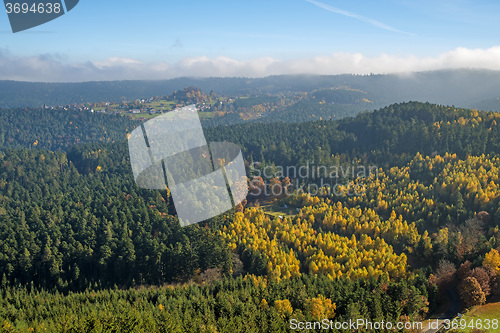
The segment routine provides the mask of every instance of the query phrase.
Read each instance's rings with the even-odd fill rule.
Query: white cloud
[[[158,62],[145,62],[135,59],[115,57],[100,61],[93,62],[73,63],[65,61],[66,58],[58,55],[45,55],[26,57],[14,56],[0,49],[0,79],[7,80],[57,82],[67,82],[111,80],[165,79],[183,76],[202,77],[259,77],[282,74],[340,74],[347,73],[358,74],[381,73],[402,73],[431,70],[455,68],[479,68],[500,70],[500,45],[487,49],[474,49],[460,48],[432,57],[402,56],[383,54],[376,57],[369,57],[359,53],[338,53],[308,58],[289,60],[282,60],[269,57],[264,57],[243,61],[225,57],[210,58],[205,56],[185,58],[176,63]]]
[[[139,67],[142,63],[141,61],[133,59],[118,57],[111,57],[102,62],[94,62],[95,66],[101,69],[118,66],[125,65],[139,65]]]

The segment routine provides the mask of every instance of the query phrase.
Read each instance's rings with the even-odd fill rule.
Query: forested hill
[[[427,103],[410,102],[392,105],[372,113],[363,113],[352,119],[343,120],[339,122],[339,129],[355,135],[356,139],[356,144],[355,148],[363,151],[384,150],[399,154],[414,154],[418,152],[428,155],[439,153],[451,152],[463,155],[467,154],[476,155],[494,153],[500,153],[500,128],[497,124],[500,119],[500,114],[493,112],[483,112],[475,110],[458,108]]]
[[[473,154],[500,153],[499,114],[437,105],[428,103],[409,102],[389,106],[373,112],[365,112],[355,117],[337,121],[332,120],[298,123],[250,123],[228,126],[221,126],[204,129],[208,141],[229,141],[239,144],[248,158],[252,155],[255,160],[275,160],[286,165],[299,163],[301,159],[315,157],[320,160],[332,153],[369,153],[374,150],[380,153],[411,154],[420,153],[427,154],[451,152],[462,155]],[[130,120],[129,117],[91,113],[87,111],[27,109],[12,109],[0,111],[0,148],[39,148],[65,151],[76,144],[97,142],[106,143],[125,141],[128,133],[141,123],[137,120]]]
[[[377,165],[378,175],[337,179],[341,192],[294,193],[289,196],[273,193],[252,198],[230,211],[202,223],[180,228],[169,188],[160,191],[139,189],[133,180],[125,134],[137,124],[124,117],[70,110],[64,111],[21,109],[5,111],[0,123],[3,136],[0,151],[0,322],[6,332],[114,331],[119,332],[289,332],[291,318],[307,321],[327,318],[342,322],[361,317],[375,322],[420,321],[439,307],[438,299],[452,282],[459,286],[460,296],[466,307],[500,296],[500,189],[497,184],[500,167],[500,114],[410,101],[347,119],[298,123],[248,124],[204,128],[207,141],[229,141],[241,145],[247,163],[260,160],[260,166],[299,166],[309,162],[317,166]],[[318,180],[314,176],[286,177],[271,175],[249,184],[250,195],[256,188],[268,190],[298,180],[305,182]],[[347,193],[354,180],[367,189],[355,197]]]
[[[11,283],[32,281],[37,274],[44,277],[37,280],[38,285],[80,289],[96,282],[99,286],[130,285],[135,282],[156,283],[191,277],[196,270],[217,267],[228,270],[230,256],[220,245],[220,239],[197,228],[179,229],[169,191],[142,191],[134,185],[125,140],[112,141],[128,131],[132,124],[122,119],[73,111],[66,111],[50,117],[41,113],[49,110],[18,110],[17,124],[26,124],[19,130],[7,131],[8,118],[1,125],[4,135],[0,155],[0,266],[0,276]],[[413,158],[418,151],[424,156],[456,154],[461,158],[485,154],[500,155],[500,114],[413,102],[393,105],[371,113],[366,113],[341,121],[321,121],[298,124],[246,124],[205,129],[207,141],[229,141],[240,145],[248,163],[252,160],[283,166],[303,164],[311,160],[317,165],[337,165],[344,154],[374,162],[376,158],[387,162],[379,167],[389,169],[408,160],[402,156]],[[431,192],[424,194],[430,199],[443,202],[438,219],[443,223],[456,214],[450,199]],[[493,210],[497,198],[483,205],[475,201],[473,194],[463,193],[464,201],[472,207],[470,213],[489,208],[496,222],[500,215]],[[423,185],[425,179],[434,179],[443,165],[427,171],[418,166],[417,161],[411,167]],[[406,218],[415,220],[428,211],[402,212]],[[169,260],[168,268],[155,263],[163,257]],[[25,142],[38,142],[27,149],[13,149],[8,147],[26,147]],[[379,208],[382,217],[389,216],[392,210]],[[212,222],[216,225],[226,220],[223,216]],[[46,148],[68,151],[54,153]],[[93,135],[92,122],[99,131]],[[378,201],[366,202],[367,207]],[[62,135],[64,139],[52,141]],[[126,270],[129,265],[134,271]]]
[[[493,112],[485,112],[417,102],[409,102],[389,106],[374,112],[365,112],[354,118],[349,118],[339,121],[321,121],[296,124],[285,123],[277,124],[243,124],[232,126],[224,126],[205,129],[208,141],[226,140],[239,144],[247,155],[258,161],[266,160],[285,165],[299,164],[301,160],[313,159],[319,163],[326,161],[334,153],[362,154],[374,152],[378,154],[414,154],[418,152],[428,155],[450,153],[462,155],[500,154],[500,114]]]
[[[0,81],[0,107],[17,107],[51,105],[65,105],[74,103],[131,100],[153,96],[166,96],[190,86],[197,87],[205,91],[215,91],[218,95],[231,96],[243,96],[267,94],[281,94],[303,92],[335,87],[345,87],[362,90],[375,97],[374,101],[377,106],[412,100],[428,101],[434,103],[480,108],[488,110],[499,110],[500,105],[497,87],[500,85],[500,75],[499,71],[477,70],[444,70],[440,71],[414,73],[410,75],[335,75],[329,76],[307,75],[293,75],[273,76],[261,78],[178,78],[169,80],[149,81],[119,81],[68,83],[45,83]]]
[[[47,110],[39,108],[31,109],[17,108],[0,110],[0,148],[8,147],[15,148],[37,148],[55,150],[65,150],[76,144],[96,142],[109,143],[116,141],[122,141],[126,140],[126,134],[130,132],[142,122],[132,120],[125,116],[94,113],[88,111],[66,110]]]

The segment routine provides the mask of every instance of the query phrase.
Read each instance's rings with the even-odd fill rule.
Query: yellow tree
[[[274,306],[281,318],[282,317],[283,318],[292,314],[293,313],[293,309],[288,299],[284,299],[286,300],[277,300],[274,302]]]
[[[319,320],[327,318],[329,319],[333,318],[335,314],[336,304],[332,303],[331,299],[327,298],[326,299],[323,295],[319,295],[315,298],[307,299],[305,303],[305,308],[308,314],[314,319]]]
[[[499,274],[500,276],[500,254],[497,250],[493,249],[490,252],[485,255],[485,258],[483,262],[483,266],[489,266],[494,269],[498,276]]]

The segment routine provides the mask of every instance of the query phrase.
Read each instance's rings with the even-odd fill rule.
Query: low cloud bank
[[[223,56],[212,58],[206,56],[185,58],[176,63],[158,62],[143,62],[139,60],[119,57],[114,57],[101,61],[73,63],[65,61],[60,56],[48,54],[28,57],[23,57],[12,55],[0,49],[0,80],[53,82],[68,82],[124,80],[168,79],[182,76],[201,77],[262,77],[283,74],[315,74],[328,75],[349,73],[350,74],[371,74],[404,73],[443,69],[468,68],[500,70],[500,45],[486,49],[475,49],[459,48],[433,57],[399,56],[383,54],[376,57],[367,57],[360,53],[338,53],[310,58],[283,60],[265,57],[242,61]]]

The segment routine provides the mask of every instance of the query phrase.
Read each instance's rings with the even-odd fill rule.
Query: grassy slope
[[[472,319],[476,322],[480,319],[484,322],[485,319],[489,319],[492,320],[497,319],[499,324],[499,328],[495,329],[490,329],[486,331],[489,333],[500,333],[500,301],[497,302],[485,304],[487,305],[473,307],[468,313],[463,316],[467,323],[469,324]],[[459,331],[462,332],[470,332],[473,330],[469,328],[468,329]]]

